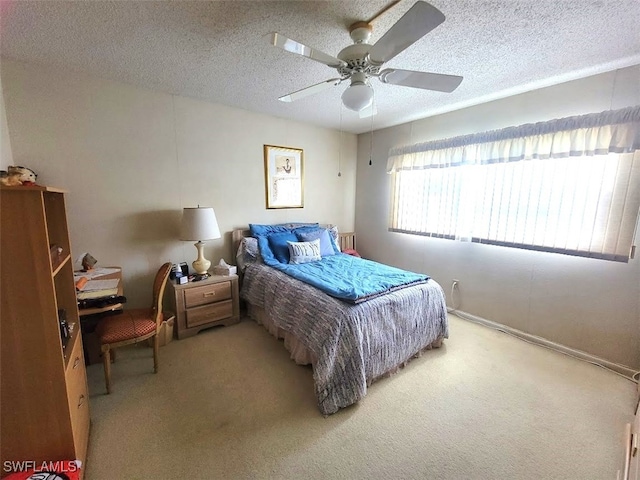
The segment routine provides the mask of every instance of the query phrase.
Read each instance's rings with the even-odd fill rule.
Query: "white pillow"
[[[339,233],[337,225],[328,225],[327,227],[327,231],[328,231],[336,247],[337,247],[338,251],[341,251],[339,237]]]
[[[321,260],[320,249],[320,240],[318,239],[308,242],[297,242],[287,241],[290,255],[290,264],[300,264],[313,262]]]
[[[239,266],[240,271],[244,271],[247,265],[259,261],[259,255],[258,242],[256,238],[250,237],[246,237],[241,240],[239,245],[238,250],[236,254],[236,261],[238,268]]]

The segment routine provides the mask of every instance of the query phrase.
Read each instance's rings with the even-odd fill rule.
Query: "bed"
[[[312,365],[318,408],[323,415],[330,415],[364,398],[371,383],[396,371],[414,357],[429,349],[440,347],[444,339],[448,337],[448,323],[444,293],[439,284],[430,278],[390,290],[383,294],[372,295],[361,301],[337,298],[266,263],[256,248],[257,238],[252,238],[250,230],[235,230],[232,236],[241,276],[240,298],[246,303],[248,315],[264,327],[275,337],[281,339],[296,363]],[[347,260],[348,255],[338,252],[335,241],[337,260]],[[287,225],[293,229],[297,225]]]

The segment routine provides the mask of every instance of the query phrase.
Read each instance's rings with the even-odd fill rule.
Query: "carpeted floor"
[[[425,353],[396,374],[373,384],[364,400],[325,419],[316,408],[311,368],[298,366],[290,360],[284,346],[251,320],[245,319],[238,325],[207,330],[192,338],[173,341],[160,349],[160,371],[153,375],[151,349],[141,346],[118,350],[118,361],[112,367],[112,395],[105,394],[102,364],[88,365],[92,425],[85,479],[442,479],[594,480],[615,479],[624,459],[623,442],[624,425],[633,418],[635,384],[603,369],[451,316],[450,337],[443,348]]]

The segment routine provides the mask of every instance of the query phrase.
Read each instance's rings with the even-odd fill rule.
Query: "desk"
[[[93,308],[79,309],[79,316],[82,317],[107,312],[118,310],[122,310],[124,304],[120,303],[110,305],[100,308]],[[123,296],[122,273],[120,267],[105,267],[108,268],[118,268],[120,271],[113,273],[94,278],[98,280],[118,279],[118,287],[117,296]]]
[[[82,335],[85,358],[85,364],[88,365],[102,362],[99,342],[96,334],[95,329],[100,320],[105,316],[111,314],[116,314],[123,310],[123,303],[118,303],[99,308],[93,308],[79,309],[80,325]],[[118,279],[118,287],[117,295],[123,296],[122,270],[118,267],[105,267],[108,268],[119,268],[118,272],[96,277],[97,280]]]

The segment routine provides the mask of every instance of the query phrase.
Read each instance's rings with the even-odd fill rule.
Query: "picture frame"
[[[298,148],[272,145],[264,145],[264,157],[266,204],[266,209],[291,208],[304,208],[304,165],[303,150]]]

